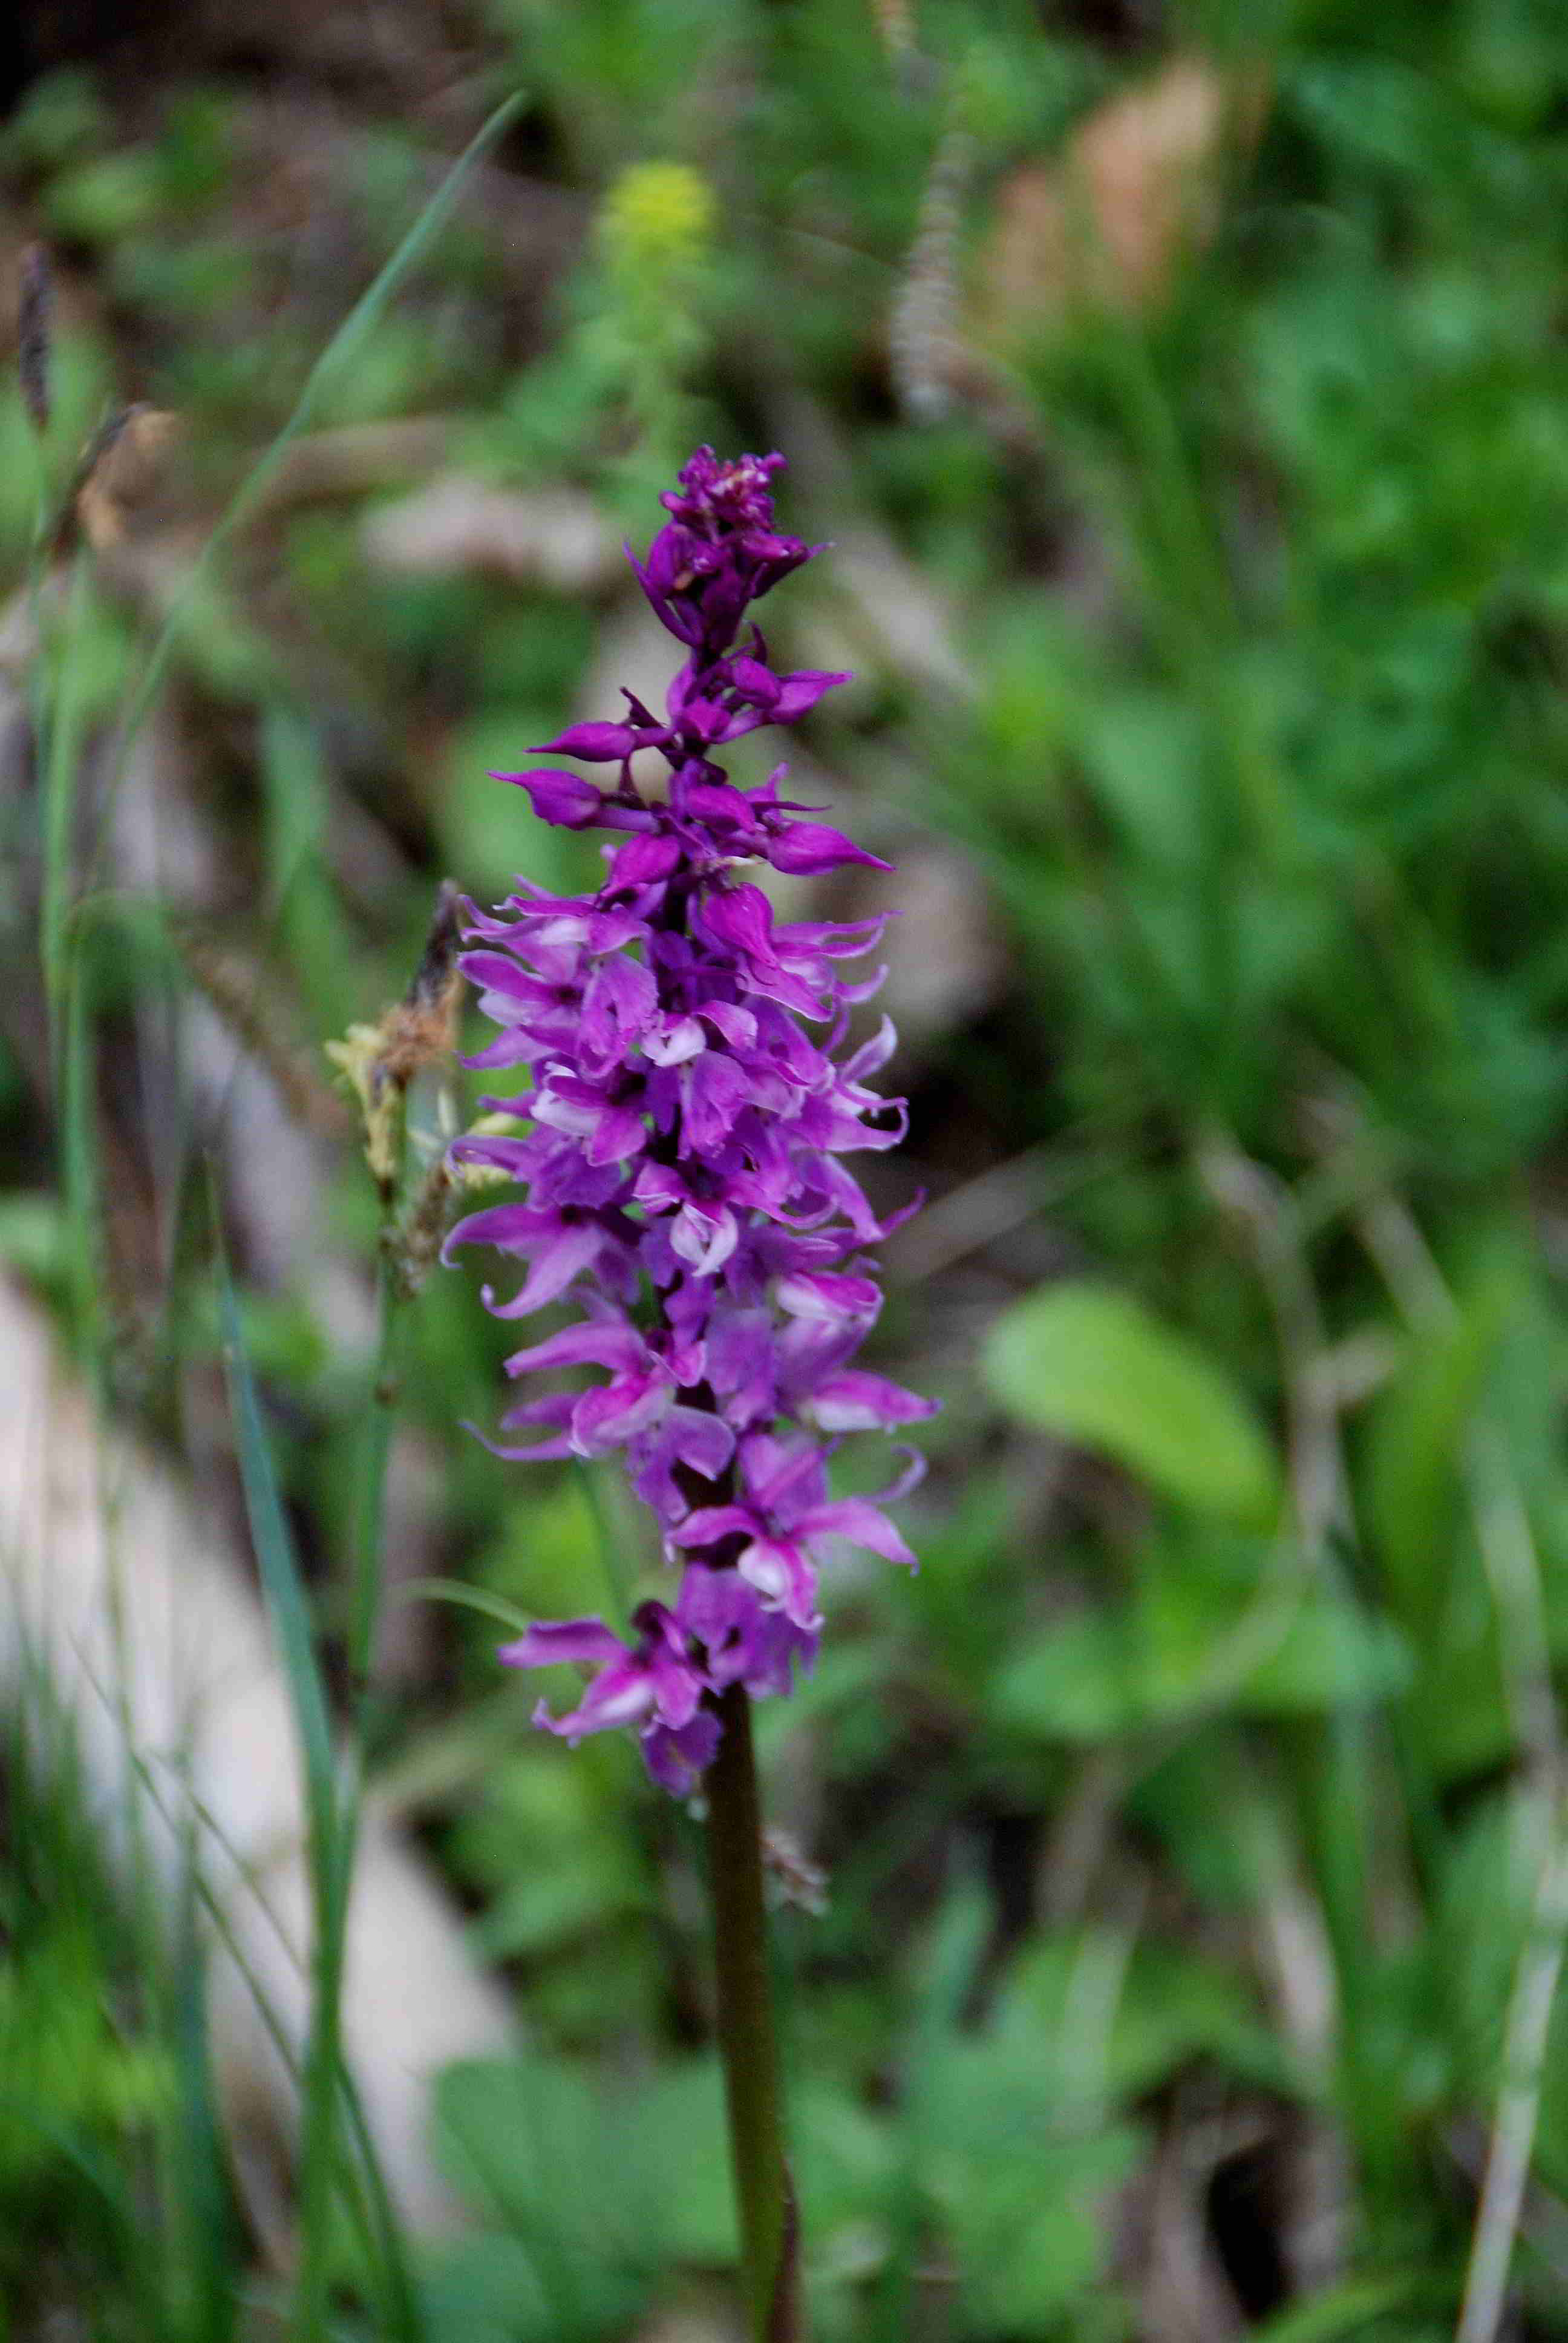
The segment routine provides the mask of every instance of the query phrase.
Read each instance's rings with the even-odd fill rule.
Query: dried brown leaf
[[[980,261],[978,304],[983,328],[1009,338],[1088,304],[1137,314],[1155,308],[1170,295],[1190,255],[1211,243],[1220,223],[1228,166],[1234,156],[1250,154],[1261,132],[1271,92],[1261,67],[1227,71],[1191,55],[1171,60],[1157,75],[1112,97],[1079,127],[1058,159],[1022,166],[1006,183]]]
[[[99,552],[117,545],[125,538],[131,518],[152,500],[159,487],[166,449],[180,427],[177,416],[139,402],[119,411],[88,446],[81,460],[74,490],[74,519],[89,544]]]

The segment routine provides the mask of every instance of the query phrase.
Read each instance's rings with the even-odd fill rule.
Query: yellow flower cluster
[[[623,172],[607,196],[599,229],[607,255],[613,266],[662,278],[705,257],[717,221],[717,203],[708,181],[689,166],[668,161],[637,164]]]

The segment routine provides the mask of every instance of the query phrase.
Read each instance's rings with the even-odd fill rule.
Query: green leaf
[[[538,2294],[550,2308],[552,2337],[625,2330],[636,2304],[635,2260],[646,2255],[652,2232],[647,2172],[637,2154],[628,2155],[626,2126],[591,2070],[561,2057],[527,2050],[512,2059],[460,2060],[437,2077],[433,2098],[433,2137],[438,2157],[464,2195],[487,2214],[490,2227],[508,2229],[527,2253]],[[618,2184],[607,2191],[603,2176],[614,2169]]]
[[[639,2093],[625,2135],[659,2205],[658,2232],[663,2254],[680,2260],[724,2266],[733,2261],[739,2246],[721,2074],[717,2057],[701,2056],[673,2063]]]
[[[1207,1513],[1240,1523],[1265,1526],[1278,1507],[1280,1478],[1271,1448],[1243,1403],[1205,1355],[1183,1336],[1164,1326],[1131,1297],[1110,1287],[1076,1282],[1040,1288],[1001,1315],[982,1353],[983,1373],[997,1399],[1024,1423],[1110,1455],[1169,1496]]]
[[[487,1590],[442,1577],[422,1577],[409,1581],[393,1591],[394,1602],[426,1601],[442,1602],[475,1612],[503,1625],[521,1636],[536,1624],[530,1615],[501,1596]]]
[[[422,2307],[430,2343],[555,2343],[559,2332],[557,2316],[541,2286],[533,2257],[520,2238],[506,2234],[481,2234],[467,2237],[442,2256],[424,2283]]]
[[[1138,1658],[1121,1618],[1094,1612],[1066,1620],[1041,1632],[1003,1664],[987,1701],[990,1715],[1005,1728],[1050,1741],[1091,1745],[1133,1729],[1146,1712]]]

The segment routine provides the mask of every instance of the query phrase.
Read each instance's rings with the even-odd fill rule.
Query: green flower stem
[[[718,1997],[718,2028],[724,2065],[732,2160],[740,2223],[742,2266],[755,2343],[805,2343],[799,2310],[794,2209],[781,2130],[778,2056],[772,2015],[760,1843],[760,1819],[749,1695],[736,1684],[718,1702],[724,1739],[705,1777]]]

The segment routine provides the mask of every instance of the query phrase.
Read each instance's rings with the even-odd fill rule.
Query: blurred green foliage
[[[527,94],[517,141],[338,379],[317,422],[440,418],[449,459],[484,488],[586,491],[618,532],[652,527],[653,497],[693,437],[785,446],[790,518],[842,541],[779,624],[822,661],[863,670],[809,746],[906,867],[930,856],[982,895],[1000,974],[912,1048],[910,1153],[960,1200],[1002,1166],[1015,1218],[905,1284],[891,1254],[888,1351],[949,1405],[917,1513],[921,1576],[844,1573],[817,1674],[761,1723],[770,1781],[832,1873],[821,1916],[780,1915],[792,2100],[818,2333],[968,2343],[1162,2342],[1137,2247],[1173,2187],[1186,2208],[1176,2244],[1271,2343],[1411,2343],[1453,2332],[1518,1967],[1540,1937],[1541,1832],[1561,1828],[1561,1725],[1553,1702],[1568,1654],[1562,1174],[1568,1070],[1568,99],[1555,0],[1171,6],[1159,43],[1069,29],[1091,12],[930,4],[911,13],[930,71],[901,66],[879,31],[899,13],[801,0],[494,0],[481,46],[485,99]],[[431,2343],[609,2343],[732,2247],[715,2077],[705,2048],[698,1838],[611,1745],[568,1755],[496,1689],[488,1630],[442,1615],[424,1674],[389,1702],[377,1754],[472,1912],[477,1946],[516,1982],[530,2046],[513,2065],[464,2067],[438,2093],[436,2128],[478,2227],[422,2258]],[[574,710],[622,607],[607,588],[373,561],[359,523],[406,485],[393,471],[347,498],[301,492],[204,586],[177,644],[174,684],[224,862],[215,914],[265,978],[269,1015],[310,1049],[396,995],[449,870],[482,900],[518,866],[581,884],[579,844],[492,780]],[[301,208],[270,201],[243,76],[170,75],[148,113],[76,65],[37,80],[0,126],[0,195],[69,257],[46,453],[57,485],[93,424],[122,395],[183,415],[178,495],[208,520],[286,413],[311,360],[427,195],[444,148],[370,96]],[[124,1932],[78,1785],[7,1752],[0,1904],[0,2277],[20,2336],[65,2303],[108,2338],[216,2336],[226,2288],[270,2310],[201,2138],[196,1970]],[[1045,277],[1001,332],[964,290],[984,277],[990,223],[1016,175],[1172,52],[1262,62],[1269,85],[1257,152],[1226,179],[1214,236],[1134,312],[1063,302]],[[621,1611],[654,1581],[646,1531],[612,1486],[507,1469],[454,1431],[492,1418],[503,1335],[454,1276],[420,1299],[403,1419],[440,1460],[439,1539],[453,1571],[528,1612]],[[361,1363],[335,1353],[310,1260],[239,1299],[290,1514],[330,1583],[347,1534]],[[989,390],[910,421],[885,357],[933,153],[956,125],[970,143],[953,295]],[[166,1433],[220,1350],[209,1263],[195,1237],[171,1244],[155,1309],[109,1287],[97,1332],[115,1396]],[[0,1065],[0,1252],[53,1298],[72,1289],[77,1226],[37,1168],[60,1137],[36,1083]],[[1513,2332],[1563,2337],[1568,2018],[1554,2015],[1538,2067]],[[95,871],[90,1001],[108,1063],[141,1012],[194,983],[156,896]],[[126,693],[148,609],[95,598],[73,650],[95,719]],[[19,580],[38,516],[37,471],[19,407],[0,402],[0,553]],[[375,1216],[349,1142],[317,1215],[321,1247],[367,1259]],[[930,595],[961,688],[888,649],[910,580]],[[547,195],[567,225],[547,283],[519,282],[514,246]],[[1339,2157],[1338,2246],[1322,2262],[1304,2171],[1325,2139]],[[23,887],[5,880],[7,978],[35,983]],[[867,540],[892,548],[874,589],[851,582]]]

